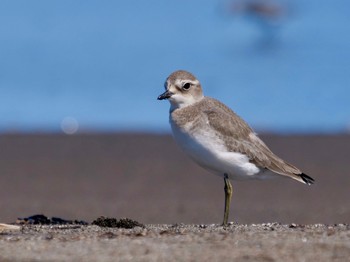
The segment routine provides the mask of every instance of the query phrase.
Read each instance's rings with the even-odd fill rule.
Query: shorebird
[[[232,196],[232,187],[230,180],[239,180],[262,179],[279,176],[291,178],[310,186],[315,180],[296,167],[283,160],[273,153],[261,139],[257,135],[248,124],[228,107],[216,99],[204,96],[200,82],[195,76],[188,72],[183,70],[173,72],[166,80],[165,85],[165,92],[158,96],[158,100],[162,100],[166,99],[170,101],[170,123],[175,141],[195,162],[212,173],[223,177],[224,181],[225,201],[223,224],[225,227],[228,223],[230,203]]]

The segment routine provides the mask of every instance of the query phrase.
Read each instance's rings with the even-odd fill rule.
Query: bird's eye
[[[186,83],[183,85],[183,89],[187,90],[191,87],[191,83]]]

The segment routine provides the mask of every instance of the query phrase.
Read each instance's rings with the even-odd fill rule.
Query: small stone
[[[137,227],[133,230],[135,230],[135,236],[141,237],[142,236],[146,236],[147,234],[147,230],[141,227]]]
[[[16,230],[20,230],[21,228],[20,226],[7,224],[0,223],[0,232],[7,231]]]

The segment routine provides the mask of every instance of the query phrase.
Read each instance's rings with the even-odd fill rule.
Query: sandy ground
[[[34,226],[25,227],[20,231],[0,233],[0,261],[43,261],[82,260],[86,261],[111,260],[117,256],[121,260],[173,260],[177,259],[184,260],[231,261],[233,257],[240,261],[301,261],[342,261],[350,255],[349,238],[350,208],[350,166],[349,162],[350,136],[345,135],[323,136],[286,136],[266,135],[262,137],[275,152],[301,169],[316,180],[315,185],[309,186],[287,179],[281,179],[265,181],[233,182],[234,192],[230,218],[235,224],[226,229],[214,225],[222,222],[224,196],[222,179],[208,173],[196,165],[183,154],[168,135],[133,134],[77,135],[0,135],[0,222],[13,223],[17,218],[38,214],[91,222],[101,215],[118,218],[128,217],[145,224],[158,225],[135,230],[111,229],[102,229],[95,226],[60,227]],[[308,226],[288,228],[293,223]],[[210,225],[204,229],[190,224]],[[183,223],[180,227],[166,226]],[[287,225],[273,224],[268,224],[274,221]]]
[[[288,261],[349,261],[350,249],[350,226],[343,224],[330,226],[320,225],[305,226],[295,225],[281,225],[277,223],[267,223],[269,224],[245,225],[233,224],[226,228],[216,225],[148,225],[144,228],[140,227],[129,229],[101,228],[97,226],[24,226],[21,231],[14,231],[0,234],[1,251],[0,256],[0,261]]]

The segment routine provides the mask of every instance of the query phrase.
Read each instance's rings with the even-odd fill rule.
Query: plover
[[[229,108],[218,100],[204,96],[200,82],[195,76],[188,72],[183,70],[173,72],[166,80],[165,85],[165,92],[158,96],[158,100],[162,100],[166,99],[170,101],[170,122],[174,138],[181,148],[198,164],[212,173],[220,176],[224,178],[225,203],[223,225],[227,225],[229,214],[229,210],[232,194],[232,186],[229,180],[238,180],[261,179],[277,176],[288,177],[308,185],[313,183],[314,179],[304,173],[296,167],[276,156],[257,135],[248,124]]]

